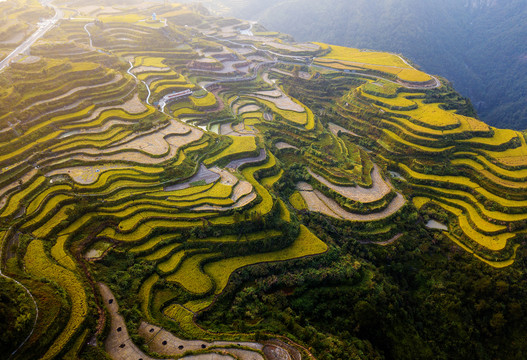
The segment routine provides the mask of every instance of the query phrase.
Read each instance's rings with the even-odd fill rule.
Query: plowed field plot
[[[194,175],[184,183],[178,184],[171,186],[165,188],[165,191],[169,192],[173,191],[182,190],[191,187],[195,183],[201,183],[210,184],[219,180],[221,177],[219,174],[208,169],[205,165],[201,164],[196,174]]]
[[[106,308],[110,314],[110,330],[107,338],[105,342],[105,350],[111,355],[113,359],[120,360],[144,359],[149,360],[156,360],[144,354],[133,342],[130,338],[128,332],[124,319],[119,313],[119,307],[116,299],[107,286],[100,283],[98,286]]]
[[[339,132],[346,134],[348,134],[354,136],[360,136],[356,134],[355,133],[344,128],[343,127],[333,123],[329,123],[328,126],[329,130],[336,136],[340,135],[339,134]]]
[[[342,208],[337,202],[321,193],[319,190],[301,190],[300,193],[304,199],[310,211],[322,213],[328,216],[344,220],[361,222],[382,220],[393,215],[405,205],[406,201],[401,194],[397,194],[394,200],[392,200],[386,208],[379,212],[368,214],[358,214],[352,213]],[[306,188],[304,185],[300,187]]]
[[[280,91],[275,90],[270,92],[260,92],[255,94],[256,98],[264,100],[269,101],[276,105],[277,108],[284,110],[302,113],[305,112],[305,108]],[[279,94],[279,96],[275,95]]]

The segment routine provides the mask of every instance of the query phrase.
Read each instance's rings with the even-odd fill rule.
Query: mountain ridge
[[[352,1],[331,0],[324,2],[298,1],[271,1],[264,4],[253,1],[235,5],[228,0],[210,2],[232,6],[231,13],[238,16],[258,20],[267,27],[291,34],[300,41],[317,40],[341,45],[402,53],[430,73],[440,74],[454,83],[457,90],[472,100],[481,117],[491,125],[508,128],[527,129],[527,108],[525,104],[525,58],[527,48],[523,40],[527,35],[524,19],[527,15],[527,3],[516,0],[500,2],[491,0],[462,2],[452,0],[439,2],[410,0],[395,2],[386,1],[372,2],[356,0]]]

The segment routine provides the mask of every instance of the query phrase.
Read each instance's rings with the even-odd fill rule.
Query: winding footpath
[[[93,43],[92,36],[89,30],[88,31],[88,26],[94,24],[92,23],[87,23],[84,27],[84,29],[88,35],[89,37],[89,45],[91,49],[95,49],[93,45]]]

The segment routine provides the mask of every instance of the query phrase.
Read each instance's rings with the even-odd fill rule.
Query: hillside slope
[[[453,82],[456,89],[472,100],[481,118],[490,125],[520,129],[527,129],[527,107],[525,103],[527,72],[527,28],[525,21],[527,14],[527,4],[520,0],[495,1],[459,0],[433,1],[406,0],[394,2],[387,0],[376,1],[350,0],[308,1],[303,0],[273,1],[253,1],[215,0],[208,4],[220,3],[225,6],[222,11],[233,15],[256,20],[268,28],[291,34],[299,41],[317,40],[347,46],[390,51],[403,54],[423,67],[426,72],[442,75]]]
[[[6,334],[1,349],[13,359],[154,359],[158,358],[267,360],[276,358],[309,359],[523,358],[527,347],[526,313],[527,143],[525,132],[492,127],[474,118],[474,108],[443,79],[418,70],[399,55],[314,42],[298,43],[281,33],[260,31],[245,20],[212,16],[201,7],[176,4],[148,4],[143,7],[76,0],[62,10],[79,17],[63,19],[0,73],[0,266],[2,278],[0,330]]]

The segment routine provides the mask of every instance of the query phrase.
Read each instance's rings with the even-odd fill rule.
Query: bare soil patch
[[[302,191],[300,192],[306,203],[310,211],[319,212],[331,217],[352,221],[364,222],[367,221],[376,221],[384,219],[394,214],[403,207],[406,201],[401,194],[397,194],[396,198],[390,202],[390,203],[386,208],[379,212],[368,214],[357,214],[351,213],[342,208],[337,202],[321,193],[320,191],[316,190],[314,191]]]
[[[324,185],[343,196],[351,200],[363,203],[371,203],[379,200],[390,193],[392,189],[390,185],[386,183],[380,174],[380,171],[377,165],[374,165],[371,176],[373,184],[371,188],[364,188],[359,186],[353,187],[339,186],[330,182],[323,177],[310,170],[308,170],[311,176]]]
[[[253,190],[253,185],[246,181],[239,181],[234,188],[231,197],[232,200],[236,202],[237,201],[243,196],[250,194]]]
[[[136,360],[140,358],[147,360],[154,360],[154,359],[144,354],[131,340],[129,336],[125,322],[122,316],[118,314],[119,307],[115,298],[108,287],[100,282],[99,285],[99,289],[106,307],[110,314],[111,326],[108,336],[105,342],[105,349],[114,360]]]
[[[146,164],[150,165],[155,164],[159,164],[171,159],[176,155],[179,148],[180,147],[198,140],[202,137],[203,132],[193,127],[190,134],[182,136],[174,136],[167,139],[167,141],[171,146],[169,153],[166,156],[157,158],[149,156],[140,152],[131,150],[112,154],[101,152],[101,150],[95,149],[85,149],[71,155],[73,159],[83,161],[98,161],[133,162],[141,164]]]
[[[220,177],[220,183],[225,184],[223,185],[233,186],[237,185],[238,181],[239,181],[237,177],[235,176],[230,172],[224,169],[222,169],[216,166],[213,167],[209,169],[209,170],[219,175]]]
[[[66,168],[54,170],[46,174],[46,176],[66,175],[70,176],[72,180],[79,184],[87,185],[96,182],[100,175],[104,172],[109,170],[122,169],[126,169],[131,167],[129,165],[121,164],[105,164],[107,165],[93,166],[82,166]]]
[[[167,137],[172,136],[183,136],[189,133],[191,127],[176,120],[172,120],[169,126],[164,128],[159,131],[149,135],[139,137],[136,139],[121,145],[110,147],[107,151],[138,150],[157,156],[164,154],[170,149],[170,145],[166,140]]]
[[[145,72],[169,72],[170,70],[170,68],[166,67],[165,68],[150,66],[138,66],[140,67],[133,68],[131,71],[132,73],[136,75]]]
[[[254,191],[249,194],[241,197],[235,204],[228,206],[206,205],[196,207],[192,210],[199,211],[225,211],[244,207],[253,201],[257,199],[257,195]]]

